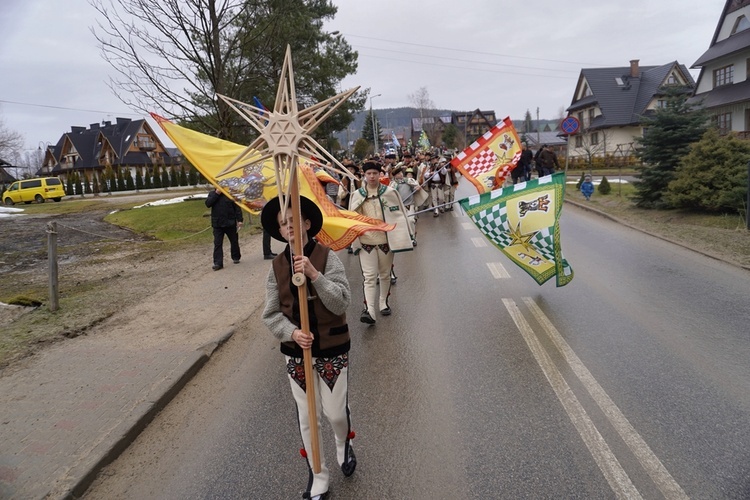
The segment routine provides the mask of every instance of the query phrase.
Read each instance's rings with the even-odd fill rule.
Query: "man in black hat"
[[[369,325],[375,324],[375,314],[379,309],[381,316],[389,316],[392,312],[388,300],[390,293],[392,267],[395,252],[407,251],[413,250],[413,239],[407,218],[407,212],[397,191],[390,187],[382,184],[380,180],[381,164],[375,161],[368,161],[363,164],[364,180],[361,188],[351,193],[350,210],[371,218],[381,220],[396,227],[389,232],[371,231],[360,235],[352,245],[354,253],[360,257],[360,266],[362,270],[365,305],[360,317],[360,321]]]
[[[274,198],[265,205],[261,213],[261,225],[275,239],[288,243],[284,251],[274,259],[266,283],[266,303],[262,318],[265,324],[280,342],[280,351],[285,357],[285,364],[293,396],[297,406],[299,426],[309,470],[309,481],[303,498],[320,499],[328,493],[330,474],[321,451],[321,471],[314,475],[311,464],[311,425],[320,438],[320,420],[316,423],[309,422],[303,358],[303,349],[312,349],[316,397],[334,432],[338,462],[344,475],[348,477],[354,473],[357,463],[350,441],[354,438],[348,404],[348,354],[350,347],[350,337],[345,314],[351,299],[351,293],[343,264],[334,252],[317,242],[314,237],[322,228],[323,216],[316,204],[307,198],[300,196],[301,234],[295,236],[292,223],[296,216],[290,207],[282,212],[278,198]],[[292,283],[292,276],[296,273],[303,274],[307,281],[310,334],[300,330],[299,293]],[[296,236],[302,238],[303,255],[292,255]]]

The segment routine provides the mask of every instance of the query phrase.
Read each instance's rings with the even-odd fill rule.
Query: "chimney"
[[[639,64],[639,60],[635,59],[630,61],[630,76],[633,78],[639,78],[640,74]]]

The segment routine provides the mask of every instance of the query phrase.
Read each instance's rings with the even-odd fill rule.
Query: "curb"
[[[94,481],[101,470],[119,457],[140,434],[156,416],[187,384],[205,365],[216,351],[231,338],[235,331],[233,327],[213,341],[186,355],[182,362],[166,377],[153,388],[155,399],[141,403],[112,431],[111,436],[117,436],[113,443],[101,442],[94,451],[94,462],[88,465],[82,464],[72,469],[71,473],[74,477],[68,478],[70,484],[63,487],[62,491],[54,492],[51,496],[68,500],[82,497]]]
[[[720,256],[701,250],[697,249],[686,244],[649,231],[633,225],[607,213],[594,208],[590,206],[579,203],[579,202],[565,199],[565,202],[583,210],[593,213],[617,223],[621,225],[648,235],[681,247],[710,258],[750,272],[750,266],[740,264],[736,262],[730,261]]]

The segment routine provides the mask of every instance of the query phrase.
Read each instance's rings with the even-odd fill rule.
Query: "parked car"
[[[43,178],[27,179],[14,182],[2,195],[2,199],[5,205],[11,205],[22,202],[28,204],[35,200],[38,203],[42,203],[48,199],[52,199],[58,203],[65,195],[64,186],[58,177],[45,177]]]

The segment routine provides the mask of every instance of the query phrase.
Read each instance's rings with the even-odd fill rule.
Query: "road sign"
[[[562,120],[560,124],[560,128],[565,134],[570,135],[575,134],[579,130],[580,126],[579,120],[573,116],[569,116]]]

